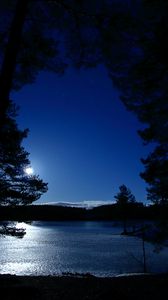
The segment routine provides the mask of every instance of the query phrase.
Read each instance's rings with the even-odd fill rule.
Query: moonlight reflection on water
[[[10,236],[0,237],[1,241],[0,246],[0,274],[35,275],[49,275],[66,273],[91,273],[98,276],[111,276],[126,273],[136,273],[143,272],[142,255],[142,244],[141,239],[119,235],[123,229],[112,222],[76,222],[33,222],[32,225],[24,223],[18,223],[16,228],[26,228],[26,234],[23,238],[19,239]],[[166,248],[158,254],[153,252],[154,247],[151,244],[145,243],[147,256],[147,272],[164,272],[168,271],[168,252]]]

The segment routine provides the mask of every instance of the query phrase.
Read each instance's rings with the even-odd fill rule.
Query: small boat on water
[[[23,237],[26,233],[26,232],[25,228],[18,228],[4,225],[2,226],[1,226],[0,230],[0,234],[7,235],[9,235],[19,237]]]

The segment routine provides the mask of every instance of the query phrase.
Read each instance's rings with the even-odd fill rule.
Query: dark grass
[[[166,299],[168,292],[168,274],[159,274],[155,275],[136,275],[107,278],[100,278],[92,276],[26,276],[4,275],[0,275],[0,299],[9,300],[7,299],[18,300],[30,300],[34,299],[43,300],[84,300],[125,300],[129,299],[144,300],[146,299],[151,300],[159,299],[158,300]]]

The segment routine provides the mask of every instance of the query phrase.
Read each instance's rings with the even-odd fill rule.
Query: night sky
[[[30,159],[36,174],[39,174],[42,179],[48,183],[49,190],[35,203],[66,202],[76,202],[96,200],[110,202],[114,201],[114,196],[118,191],[119,186],[123,184],[127,185],[135,196],[138,201],[146,201],[145,182],[140,178],[139,173],[144,169],[139,159],[145,156],[149,150],[146,145],[144,147],[142,141],[136,132],[142,125],[137,121],[136,116],[132,113],[127,111],[122,103],[119,99],[119,93],[113,86],[111,80],[108,78],[106,70],[102,67],[96,69],[80,70],[68,69],[65,75],[61,76],[51,73],[41,73],[34,84],[25,86],[19,91],[12,93],[12,98],[20,107],[19,117],[17,118],[20,129],[29,128],[30,132],[28,137],[24,142],[25,149],[30,153]]]

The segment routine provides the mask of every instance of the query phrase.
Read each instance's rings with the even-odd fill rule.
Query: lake
[[[97,276],[111,276],[128,273],[139,273],[143,272],[143,266],[142,243],[141,239],[137,238],[120,235],[122,231],[122,225],[118,222],[96,222],[87,221],[45,222],[35,221],[30,224],[22,223],[18,223],[17,226],[26,228],[26,235],[22,238],[18,238],[10,236],[0,236],[0,274],[34,275],[60,275],[63,273],[90,273]],[[158,253],[154,252],[154,246],[149,243],[145,243],[146,254],[147,258],[147,272],[168,272],[168,251],[167,247]]]

